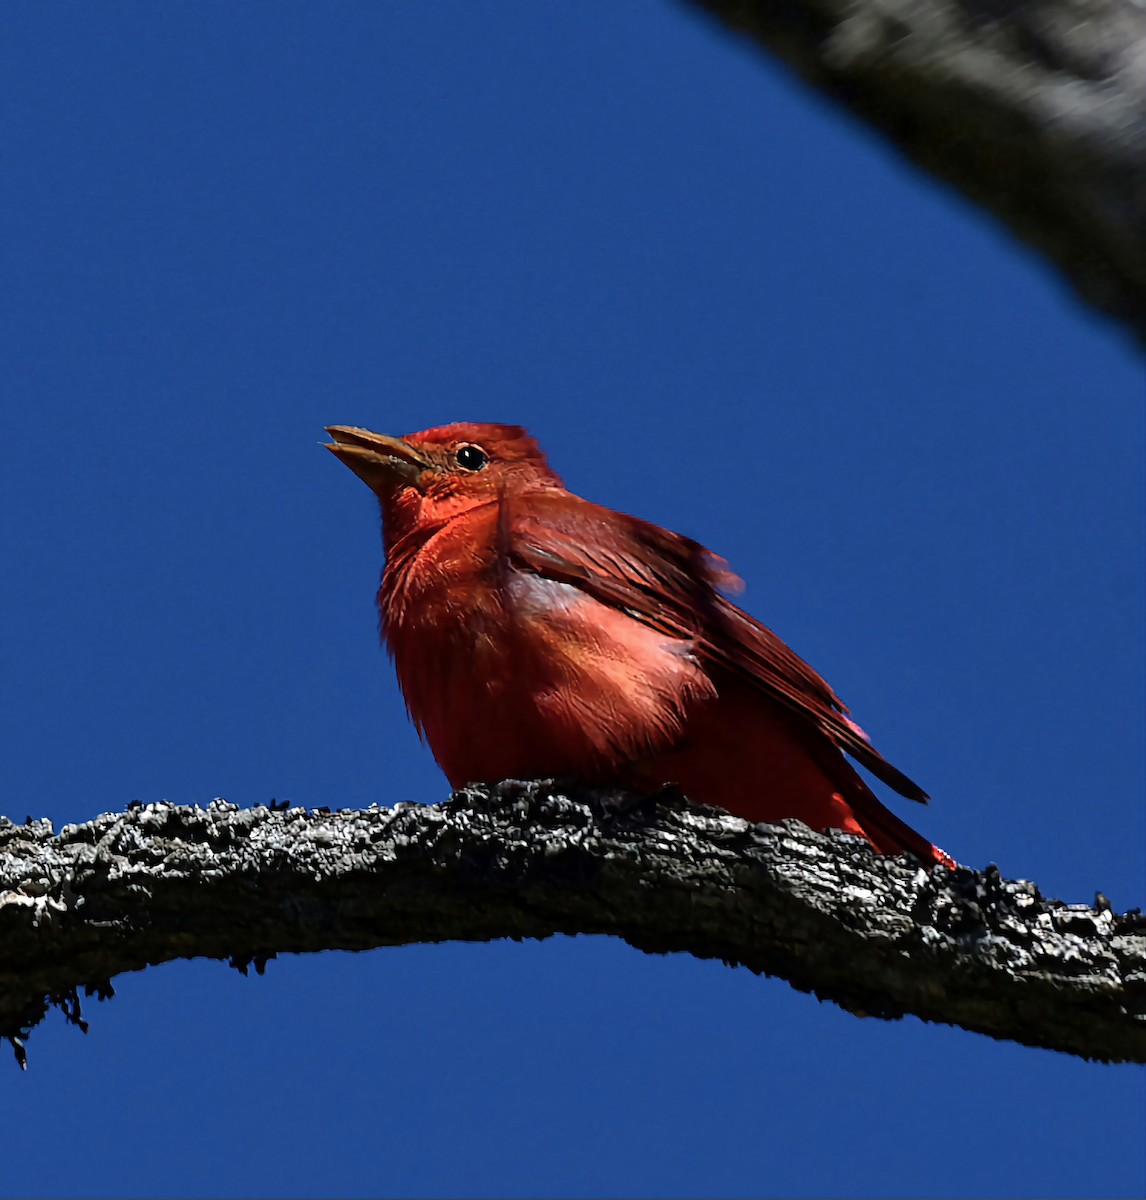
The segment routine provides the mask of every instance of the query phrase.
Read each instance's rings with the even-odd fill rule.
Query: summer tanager
[[[589,502],[567,491],[536,442],[517,426],[456,424],[397,439],[354,427],[329,426],[330,450],[372,489],[381,503],[386,561],[378,598],[382,630],[412,719],[451,784],[554,777],[648,793],[672,784],[694,801],[720,807],[753,822],[795,817],[816,830],[835,828],[862,835],[881,853],[912,852],[927,864],[953,861],[885,808],[844,756],[844,752],[902,795],[925,803],[926,794],[878,753],[825,681],[775,635],[722,595],[740,583],[722,560],[691,539]]]

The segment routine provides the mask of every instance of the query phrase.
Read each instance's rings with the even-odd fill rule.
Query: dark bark
[[[896,1019],[905,1014],[1093,1059],[1146,1061],[1146,924],[1139,914],[1116,915],[1101,898],[1095,908],[1044,900],[1032,884],[1004,881],[997,872],[925,870],[912,858],[880,858],[855,838],[814,833],[796,822],[754,826],[726,814],[672,799],[640,802],[629,810],[550,785],[508,783],[493,789],[468,788],[444,806],[336,812],[242,810],[220,801],[205,810],[158,803],[53,832],[47,821],[18,826],[0,819],[0,1036],[11,1038],[22,1061],[24,1036],[55,1004],[80,1024],[79,994],[110,995],[113,976],[178,958],[209,957],[258,968],[277,954],[459,940],[542,938],[558,934],[612,934],[647,952],[686,952],[775,976],[857,1013]]]
[[[914,163],[956,187],[1000,219],[1018,237],[1054,262],[1088,303],[1125,325],[1146,344],[1146,13],[1132,0],[689,0],[764,46],[798,75],[892,140]]]

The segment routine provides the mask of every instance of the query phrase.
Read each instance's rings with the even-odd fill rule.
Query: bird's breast
[[[454,787],[467,782],[551,776],[614,777],[619,766],[668,748],[679,738],[690,706],[713,693],[712,685],[692,652],[691,642],[656,631],[627,613],[595,599],[577,586],[520,568],[489,539],[474,536],[437,537],[392,576],[389,564],[380,597],[384,629],[410,714]]]

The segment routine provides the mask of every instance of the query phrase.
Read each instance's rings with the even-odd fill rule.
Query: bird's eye
[[[489,463],[489,456],[479,446],[472,444],[466,444],[457,449],[455,456],[458,466],[467,471],[476,472],[483,470]]]

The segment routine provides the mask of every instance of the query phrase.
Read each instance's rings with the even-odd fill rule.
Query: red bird
[[[881,853],[911,852],[927,864],[954,862],[884,807],[845,757],[843,751],[906,798],[926,802],[926,793],[879,755],[826,682],[774,634],[720,594],[740,583],[721,559],[690,539],[582,499],[566,490],[535,440],[517,426],[456,424],[397,439],[353,427],[329,426],[330,450],[374,491],[381,503],[386,561],[378,598],[382,629],[412,719],[454,788],[472,782],[558,777],[648,792],[673,784],[694,801],[720,807],[753,822],[795,817],[817,830],[836,828],[863,836]]]

